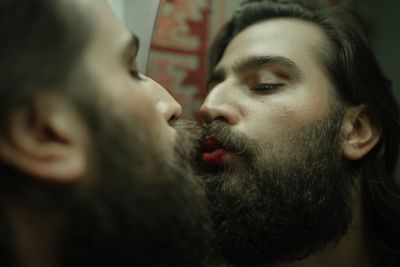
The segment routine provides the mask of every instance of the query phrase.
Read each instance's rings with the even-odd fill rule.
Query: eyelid
[[[282,83],[276,82],[278,83],[269,82],[271,83],[260,83],[255,86],[249,89],[257,93],[267,93],[272,92],[279,89],[280,88],[286,84]]]
[[[130,69],[130,74],[132,78],[139,81],[143,81],[145,80],[142,76],[140,72],[135,69]]]
[[[144,74],[143,76],[138,70],[136,59],[136,57],[134,56],[130,59],[129,64],[129,72],[132,78],[133,78],[139,81],[144,81],[146,80],[144,76],[143,78]]]

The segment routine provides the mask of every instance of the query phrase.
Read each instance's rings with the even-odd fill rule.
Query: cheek
[[[160,112],[156,108],[154,102],[146,96],[144,97],[139,97],[135,99],[135,103],[131,110],[135,113],[136,117],[141,121],[143,126],[149,130],[150,137],[160,150],[161,153],[166,156],[172,154],[172,150],[175,139],[175,132],[166,122],[164,118]]]
[[[159,115],[156,110],[155,101],[151,96],[151,92],[149,93],[147,88],[140,83],[134,81],[129,77],[120,77],[120,79],[116,80],[112,83],[109,83],[108,89],[106,93],[110,95],[112,99],[114,104],[114,108],[121,110],[121,112],[127,112],[135,114],[140,118],[144,120],[157,122]]]
[[[249,132],[252,136],[254,138],[258,140],[265,140],[267,141],[278,140],[287,132],[293,129],[297,123],[294,119],[295,113],[291,110],[289,106],[270,107],[266,108],[264,105],[264,111],[262,112],[254,113],[250,127]],[[261,110],[261,107],[258,109]]]
[[[146,78],[146,79],[140,83],[140,84],[142,88],[141,88],[151,100],[154,104],[158,111],[163,114],[168,110],[170,104],[175,102],[174,98],[171,95],[166,89],[156,82],[147,77]]]
[[[282,97],[281,99],[267,100],[254,102],[245,115],[243,124],[241,130],[245,132],[250,136],[258,140],[267,140],[271,141],[276,140],[280,140],[292,132],[297,130],[325,117],[328,111],[328,101],[324,99],[312,99],[310,96],[304,99],[298,97],[287,99],[287,97]]]
[[[169,126],[162,113],[163,109],[168,108],[163,106],[163,102],[159,102],[159,98],[155,97],[156,92],[159,94],[163,93],[162,89],[155,87],[147,86],[143,85],[143,86],[139,88],[135,88],[136,92],[134,101],[135,111],[143,122],[146,127],[148,127],[152,135],[151,137],[157,145],[166,156],[172,154],[173,145],[175,141],[176,136],[175,130]]]
[[[161,114],[157,110],[154,102],[143,87],[138,83],[136,83],[129,78],[121,77],[119,78],[114,80],[110,79],[104,88],[106,89],[104,93],[108,95],[113,105],[112,109],[122,114],[130,114],[134,116],[139,120],[143,122],[143,125],[148,126],[151,131],[158,131],[152,128],[163,127]]]
[[[148,88],[141,83],[134,81],[125,70],[117,67],[108,69],[108,73],[92,71],[94,79],[96,79],[99,86],[98,88],[105,97],[110,100],[110,110],[112,110],[123,115],[133,115],[141,122],[144,127],[147,127],[150,132],[152,138],[162,146],[166,143],[168,145],[174,137],[174,133],[160,113],[156,109],[155,101],[152,99],[146,91]]]
[[[142,90],[138,90],[135,94],[131,94],[132,99],[129,103],[129,106],[127,108],[137,116],[139,120],[143,121],[144,125],[148,127],[153,133],[157,133],[166,125],[163,122],[163,118],[159,111],[157,111],[156,106],[153,100]]]

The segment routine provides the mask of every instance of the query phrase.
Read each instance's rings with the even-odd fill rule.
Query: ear
[[[365,106],[361,106],[353,107],[348,108],[346,112],[342,126],[342,130],[344,135],[343,152],[345,158],[349,160],[356,160],[360,159],[366,155],[378,142],[380,138],[381,134],[380,130],[373,123],[371,119],[365,111]]]
[[[86,171],[87,164],[88,144],[88,132],[82,120],[77,111],[69,100],[65,97],[46,94],[33,96],[29,104],[20,107],[12,111],[5,131],[0,141],[0,154],[1,160],[15,167],[21,171],[37,179],[60,183],[71,182],[83,176]]]

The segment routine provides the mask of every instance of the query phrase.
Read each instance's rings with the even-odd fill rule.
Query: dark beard
[[[68,223],[63,231],[64,235],[60,241],[61,261],[66,266],[139,266],[143,267],[172,266],[176,267],[199,266],[206,266],[209,254],[211,230],[203,188],[199,180],[192,175],[188,159],[199,138],[199,129],[190,123],[178,123],[176,127],[178,136],[173,157],[166,159],[155,145],[150,133],[132,118],[123,119],[107,118],[103,115],[92,122],[97,154],[99,175],[91,185],[76,194],[67,205]]]
[[[241,165],[234,164],[210,171],[202,170],[210,205],[211,214],[220,251],[225,260],[229,263],[241,266],[268,266],[273,263],[290,262],[303,259],[330,245],[334,245],[336,241],[346,233],[352,218],[349,188],[351,183],[345,173],[345,168],[341,154],[341,124],[343,113],[337,109],[326,119],[294,133],[289,133],[282,139],[283,143],[275,144],[271,143],[260,149],[255,140],[251,140],[243,135],[233,132],[223,123],[215,122],[205,129],[204,135],[214,136],[229,150],[240,156],[242,160]]]
[[[38,210],[38,214],[62,214],[62,228],[49,254],[56,260],[55,266],[81,267],[94,266],[133,266],[148,267],[169,266],[174,267],[207,266],[210,247],[211,229],[204,191],[200,180],[192,175],[188,158],[197,145],[200,134],[199,128],[189,123],[178,123],[176,127],[178,134],[174,155],[162,155],[157,143],[141,120],[131,116],[113,113],[108,102],[100,105],[94,95],[88,95],[87,99],[82,96],[75,99],[79,110],[83,114],[92,134],[93,152],[90,156],[93,160],[90,173],[75,184],[61,184],[45,183],[21,173],[17,169],[1,164],[0,173],[9,178],[0,180],[2,195],[10,195]],[[2,234],[11,226],[2,218],[8,215],[2,210],[0,217],[1,228],[0,235],[0,255],[9,257],[10,266],[14,266],[15,257],[9,249],[14,240],[12,233]]]

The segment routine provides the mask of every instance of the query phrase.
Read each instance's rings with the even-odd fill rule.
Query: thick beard
[[[187,123],[175,125],[178,133],[174,155],[165,155],[157,145],[158,140],[152,135],[143,119],[125,114],[117,114],[115,104],[109,102],[107,97],[101,95],[97,84],[84,71],[75,78],[70,90],[61,92],[73,103],[87,124],[91,134],[92,154],[91,168],[87,176],[72,184],[60,184],[45,182],[22,172],[18,169],[0,162],[0,191],[3,198],[10,197],[24,205],[29,203],[29,208],[39,216],[60,217],[56,228],[61,230],[54,235],[55,242],[49,245],[53,250],[48,252],[55,266],[69,266],[80,267],[95,266],[188,267],[209,266],[207,262],[210,250],[211,226],[202,183],[199,179],[192,175],[189,162],[190,155],[197,145],[200,134],[199,128]],[[15,266],[17,261],[12,244],[15,240],[7,212],[0,206],[0,254],[6,266]]]
[[[87,119],[93,134],[95,167],[90,177],[86,177],[87,182],[62,191],[64,196],[59,202],[65,212],[67,220],[56,248],[58,252],[60,266],[139,266],[143,267],[172,266],[176,267],[199,266],[207,266],[210,245],[211,229],[204,192],[201,182],[192,175],[188,162],[188,158],[197,144],[200,133],[197,127],[189,123],[180,123],[176,126],[178,134],[174,157],[165,157],[161,153],[144,125],[130,116],[124,118],[92,104],[92,107],[85,107],[86,112],[91,111]]]
[[[228,149],[237,153],[247,165],[232,165],[209,172],[202,170],[210,205],[211,214],[220,252],[228,263],[247,266],[268,266],[274,263],[289,262],[303,259],[329,246],[333,246],[346,232],[352,219],[351,202],[349,190],[351,182],[345,172],[345,168],[340,150],[342,142],[341,127],[343,113],[338,108],[329,117],[306,128],[288,134],[282,144],[270,143],[260,149],[255,140],[250,140],[243,135],[232,132],[227,126],[217,122],[205,129],[205,135],[216,136]]]

